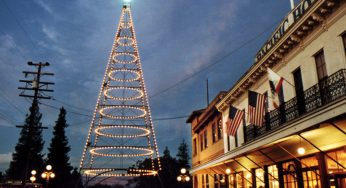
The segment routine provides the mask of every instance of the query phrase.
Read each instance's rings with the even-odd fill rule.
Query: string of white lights
[[[156,168],[154,161],[154,155],[159,160],[158,152],[155,133],[153,127],[151,114],[149,106],[147,93],[145,88],[143,75],[132,18],[130,7],[124,5],[122,11],[119,25],[118,26],[113,45],[98,98],[87,138],[87,142],[84,149],[81,164],[81,168],[84,174],[92,176],[102,176],[113,177],[122,176],[157,175],[157,169],[161,170],[161,164],[158,160],[158,168]],[[126,158],[132,158],[145,157],[150,155],[152,169],[144,169],[129,167],[119,171],[118,164],[122,167]],[[83,166],[83,161],[87,152],[90,160],[89,166]],[[129,145],[129,143],[135,143],[143,145],[143,139],[147,138],[148,145],[144,146]],[[108,158],[121,158],[118,163],[110,163],[114,160]],[[111,165],[106,168],[97,168],[102,167],[106,164]],[[93,143],[89,142],[93,134]],[[105,162],[109,159],[109,163]]]

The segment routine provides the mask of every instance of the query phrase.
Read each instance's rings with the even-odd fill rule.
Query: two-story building
[[[187,121],[192,124],[192,133],[193,163],[190,171],[195,188],[218,188],[222,187],[253,188],[325,188],[329,187],[346,188],[346,0],[302,0],[283,20],[257,54],[253,65],[224,96],[216,98],[206,109],[193,112]],[[265,96],[263,122],[260,126],[249,122],[249,90]],[[281,102],[278,106],[273,104],[274,100],[267,73],[268,67],[284,80],[281,87]],[[231,106],[244,111],[245,115],[235,135],[230,135],[225,131],[229,125],[229,110]],[[212,146],[212,124],[221,121],[222,129],[222,150],[219,145]],[[203,114],[217,113],[210,110],[215,108],[222,115],[219,121],[216,114],[214,118],[202,118],[208,116]]]

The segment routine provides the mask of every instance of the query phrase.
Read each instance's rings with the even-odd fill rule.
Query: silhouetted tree
[[[0,172],[0,183],[3,183],[4,181],[4,177],[2,172]]]
[[[179,166],[177,160],[171,156],[168,147],[165,147],[165,149],[163,153],[163,155],[160,159],[162,167],[162,170],[158,172],[158,176],[146,176],[135,178],[129,183],[135,185],[136,188],[160,188],[164,187],[167,188],[174,188],[179,187],[176,179],[179,174]],[[140,168],[150,169],[151,167],[151,160],[149,159],[145,159],[144,161],[140,161],[137,163],[137,167]],[[155,159],[155,164],[157,161],[157,159]]]
[[[177,157],[178,163],[181,168],[190,168],[189,162],[190,158],[189,153],[188,146],[184,139],[183,139],[179,147],[178,148]]]
[[[83,188],[83,186],[82,177],[77,168],[74,168],[71,175],[72,178],[71,183],[72,187],[70,188]]]
[[[36,169],[39,174],[43,166],[43,154],[41,153],[44,145],[44,141],[42,139],[42,125],[40,121],[42,116],[39,111],[39,108],[37,104],[33,103],[33,106],[29,108],[30,114],[26,114],[26,119],[22,129],[21,130],[19,139],[17,145],[15,146],[15,150],[12,155],[12,160],[10,163],[9,168],[6,172],[8,179],[17,180],[24,180],[28,181],[28,178],[32,169]]]
[[[72,176],[71,172],[73,168],[72,167],[69,162],[69,158],[68,154],[70,150],[70,148],[68,144],[68,140],[65,134],[65,130],[68,126],[66,119],[66,110],[62,107],[59,114],[58,118],[54,127],[53,136],[50,145],[48,149],[49,152],[47,158],[47,164],[52,165],[54,173],[57,174],[55,178],[51,180],[50,187],[57,188],[66,187],[70,187],[72,182]]]

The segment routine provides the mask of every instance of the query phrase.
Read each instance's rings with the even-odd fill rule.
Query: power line
[[[35,44],[26,30],[20,22],[19,20],[14,13],[10,8],[6,2],[6,0],[2,0],[3,4],[4,4],[8,11],[13,17],[15,21],[20,28],[25,34],[34,48],[36,48],[36,45]]]
[[[276,21],[274,25],[273,23],[270,27],[268,27],[264,30],[254,37],[250,39],[225,55],[223,56],[219,59],[203,68],[189,76],[166,88],[148,97],[152,98],[166,92],[167,91],[176,87],[186,81],[196,76],[202,72],[208,69],[209,69],[215,65],[220,63],[225,59],[249,44],[256,40],[260,37],[270,29],[278,23]],[[185,115],[187,116],[170,117],[166,118],[161,118],[153,119],[153,121],[159,121],[177,119],[187,118],[189,116]],[[69,104],[57,99],[52,99],[58,102],[74,108],[90,112],[92,111],[82,108]],[[77,112],[69,111],[70,112],[74,114],[89,117],[93,117],[90,115],[83,114]],[[60,109],[59,108],[51,106],[49,106],[58,109]],[[49,105],[43,104],[47,106]]]
[[[202,72],[208,69],[209,69],[215,65],[220,63],[228,57],[241,49],[259,38],[264,34],[270,29],[279,23],[277,22],[276,22],[269,27],[268,27],[257,35],[256,35],[252,38],[248,40],[233,50],[229,52],[214,62],[211,63],[203,68],[179,81],[164,89],[148,97],[151,98],[152,98],[168,91],[169,90],[174,88],[186,81],[196,76]]]
[[[76,109],[81,110],[88,112],[93,112],[91,110],[83,108],[73,105],[67,103],[62,101],[63,100],[61,100],[54,98],[53,97],[53,101],[55,101],[62,104]]]
[[[3,98],[8,105],[11,106],[23,115],[25,115],[25,112],[18,107],[18,106],[11,102],[5,92],[0,92],[3,97]]]
[[[65,110],[68,112],[76,115],[78,115],[92,118],[92,116],[90,115],[80,113],[73,111],[68,110],[70,111]],[[48,107],[58,110],[60,110],[60,108],[52,105],[47,104],[40,102],[40,104],[41,104]]]

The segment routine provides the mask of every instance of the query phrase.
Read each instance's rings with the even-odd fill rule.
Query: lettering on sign
[[[280,24],[271,36],[264,45],[259,51],[256,55],[255,59],[255,63],[256,63],[261,59],[264,57],[264,56],[282,37],[290,28],[295,23],[301,18],[312,5],[316,0],[303,0],[300,4],[291,11]]]

